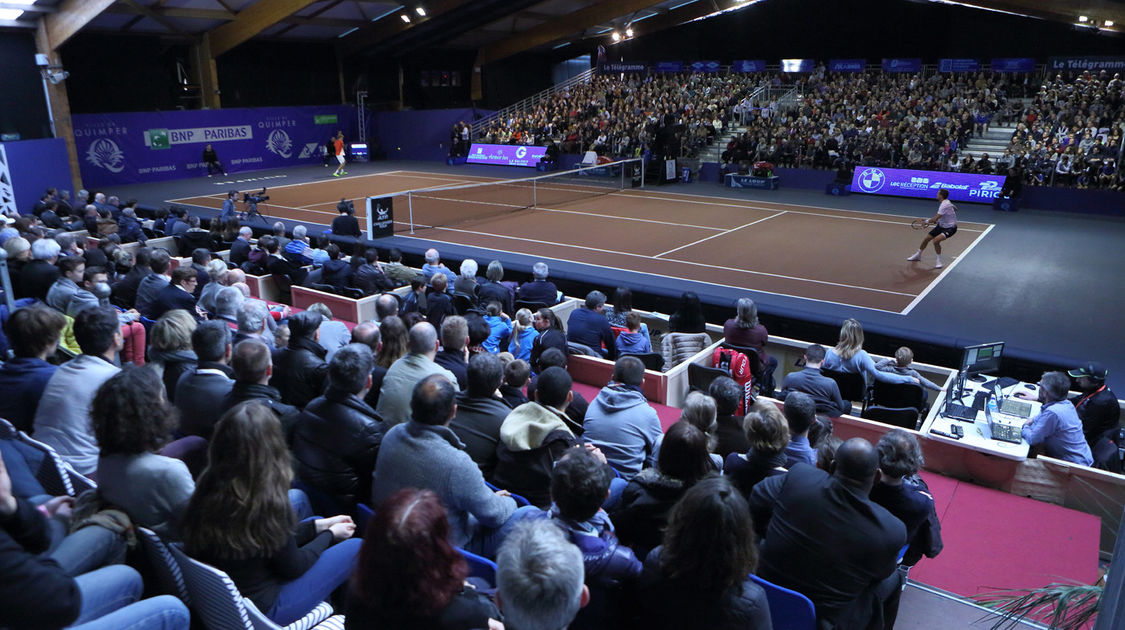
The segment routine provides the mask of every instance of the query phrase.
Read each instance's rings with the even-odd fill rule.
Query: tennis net
[[[394,212],[399,217],[408,218],[409,233],[419,229],[476,223],[533,208],[546,209],[559,209],[631,188],[644,186],[644,165],[640,157],[527,178],[468,184],[432,187],[405,191],[392,196]]]

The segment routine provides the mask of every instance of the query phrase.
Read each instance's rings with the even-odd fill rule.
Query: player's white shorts
[[[342,154],[340,154],[336,156],[337,161],[342,165],[345,164],[345,156]]]

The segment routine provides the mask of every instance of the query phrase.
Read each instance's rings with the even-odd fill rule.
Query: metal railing
[[[504,121],[513,116],[532,110],[539,105],[550,100],[558,93],[575,85],[583,83],[589,83],[595,71],[593,69],[589,69],[549,88],[515,103],[479,120],[473,122],[470,126],[471,138],[476,139],[493,124],[499,121]]]

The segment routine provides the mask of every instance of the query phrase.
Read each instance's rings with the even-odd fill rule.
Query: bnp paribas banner
[[[96,114],[72,116],[84,186],[94,187],[203,176],[207,171],[201,155],[209,144],[228,173],[313,163],[322,159],[325,143],[339,131],[343,131],[347,142],[359,141],[353,136],[357,125],[356,110],[353,106],[316,106]]]

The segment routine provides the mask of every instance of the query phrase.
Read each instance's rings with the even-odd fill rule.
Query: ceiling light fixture
[[[411,19],[409,15],[405,13],[404,13],[400,15],[400,17],[404,23],[410,23]]]
[[[418,6],[415,10],[417,14],[421,17],[425,17],[426,15],[426,11],[422,6]]]
[[[1078,21],[1081,23],[1085,23],[1089,21],[1089,20],[1088,16],[1086,16],[1082,15],[1078,17]]]
[[[1116,23],[1112,20],[1105,20],[1102,24],[1106,27],[1113,27]]]
[[[632,28],[631,27],[627,27],[625,31],[625,35],[627,38],[631,38],[634,36],[634,32]]]
[[[620,42],[622,38],[620,33],[616,31],[614,31],[611,36],[614,42]]]

